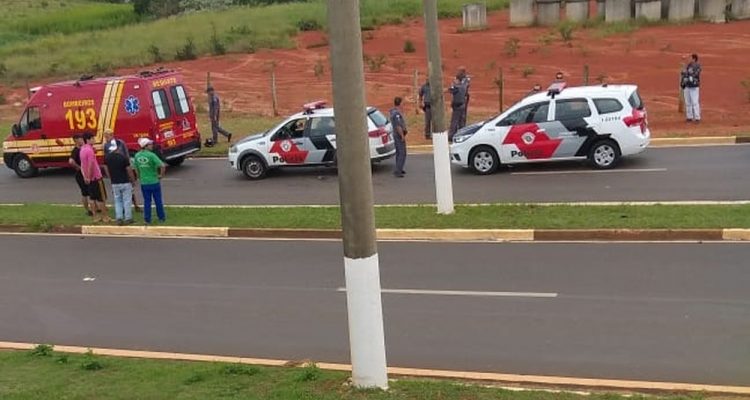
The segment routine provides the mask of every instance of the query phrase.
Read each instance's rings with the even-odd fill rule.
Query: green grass
[[[408,400],[437,399],[487,400],[491,399],[514,400],[623,400],[627,397],[614,394],[597,393],[587,396],[563,392],[557,393],[534,391],[521,392],[457,382],[428,380],[400,379],[391,381],[389,391],[355,389],[347,385],[348,373],[320,370],[313,366],[297,367],[265,367],[235,364],[118,358],[94,355],[66,354],[55,352],[45,355],[32,355],[30,351],[1,351],[0,356],[0,396],[3,400],[77,399],[155,399],[184,400],[227,399],[299,400],[304,399],[329,400],[337,399]],[[660,397],[665,400],[699,400],[704,396],[682,396]],[[632,396],[627,398],[636,400],[653,399],[657,397]]]
[[[60,77],[73,77],[90,72],[102,74],[119,67],[152,65],[155,61],[153,47],[158,48],[158,52],[164,61],[174,60],[177,52],[189,38],[193,38],[198,55],[210,54],[213,47],[210,39],[215,25],[217,37],[229,52],[253,52],[260,48],[292,48],[301,22],[311,22],[325,28],[326,24],[325,2],[321,0],[274,5],[265,7],[234,7],[227,10],[192,13],[154,21],[150,20],[135,24],[135,15],[127,10],[128,5],[92,4],[78,0],[65,7],[57,5],[57,12],[25,13],[17,10],[5,17],[8,28],[0,28],[0,64],[6,81],[15,82],[49,76]],[[367,29],[386,23],[398,23],[407,18],[421,17],[421,2],[417,0],[361,0],[362,26]],[[440,0],[439,13],[443,16],[459,16],[463,0]],[[487,0],[487,7],[491,10],[507,7],[508,0]],[[32,0],[32,8],[39,8],[40,0]]]
[[[618,228],[671,229],[708,228],[750,228],[750,205],[725,205],[581,206],[562,205],[544,206],[530,204],[508,205],[499,204],[483,206],[457,206],[455,214],[446,216],[437,215],[435,207],[427,205],[391,207],[375,207],[377,227],[398,229],[421,228],[448,229],[575,229]],[[316,208],[296,207],[262,208],[193,208],[167,207],[167,226],[196,226],[215,227],[336,229],[340,227],[340,216],[338,206]],[[47,231],[56,226],[69,226],[91,224],[91,219],[85,215],[80,207],[42,204],[28,204],[20,206],[0,205],[0,224],[25,225],[29,231]],[[169,194],[169,184],[163,190]],[[136,214],[137,221],[141,221],[140,216]],[[253,182],[247,182],[249,188]]]

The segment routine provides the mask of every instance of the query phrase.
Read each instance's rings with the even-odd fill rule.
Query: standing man
[[[686,120],[688,123],[693,122],[699,123],[701,119],[701,114],[699,98],[700,76],[702,68],[698,61],[698,54],[691,54],[691,61],[682,73],[681,86],[683,89],[685,102],[686,116]]]
[[[402,101],[402,97],[394,97],[394,106],[390,111],[390,121],[392,125],[394,133],[394,139],[396,151],[396,165],[393,173],[396,177],[401,178],[405,175],[404,167],[407,154],[406,142],[407,128],[406,122],[400,108]]]
[[[559,71],[558,71],[555,76],[553,83],[564,83],[565,81],[563,72]]]
[[[540,83],[536,83],[531,90],[527,93],[525,97],[527,97],[541,92],[542,88],[541,84]]]
[[[157,155],[153,151],[153,141],[148,138],[141,138],[137,141],[141,149],[134,157],[135,162],[135,166],[141,185],[142,194],[144,199],[144,220],[146,225],[151,224],[151,206],[152,198],[155,204],[158,218],[160,222],[165,222],[166,217],[163,202],[160,181],[164,176],[166,169],[165,165]]]
[[[124,155],[118,150],[117,145],[110,142],[105,142],[105,149],[107,152],[105,156],[105,162],[107,166],[111,182],[115,208],[115,217],[117,225],[129,224],[133,223],[131,198],[133,198],[133,185],[135,181],[135,176],[130,164],[130,158]]]
[[[451,140],[454,134],[462,127],[461,124],[465,110],[466,94],[467,87],[465,85],[465,81],[463,81],[460,74],[457,74],[451,85],[447,90],[451,93],[452,97],[451,106],[452,110],[451,121],[448,134],[449,141]]]
[[[93,137],[91,133],[84,133],[83,138],[84,143],[80,151],[81,171],[85,184],[88,185],[88,192],[90,203],[89,208],[92,212],[93,220],[95,223],[100,222],[111,222],[106,207],[106,191],[102,177],[102,173],[96,157],[96,153],[93,146],[90,142]]]
[[[421,87],[419,91],[419,101],[420,107],[424,113],[424,133],[425,139],[431,139],[432,127],[431,120],[432,116],[431,107],[431,95],[429,77],[426,81]]]
[[[107,127],[104,132],[104,144],[105,164],[108,168],[108,163],[106,163],[106,156],[113,151],[118,151],[129,160],[130,156],[129,151],[124,141],[116,138],[113,131]],[[131,203],[136,212],[140,212],[140,208],[138,204],[134,189],[134,187],[131,187]],[[133,181],[133,185],[135,185],[135,181]],[[108,173],[107,175],[112,176]]]
[[[213,86],[208,86],[206,92],[208,93],[209,109],[209,116],[211,124],[212,136],[212,141],[209,147],[215,145],[218,141],[218,133],[220,133],[227,138],[228,142],[231,142],[232,134],[221,127],[219,123],[220,119],[220,110],[221,106],[219,97],[215,93]]]
[[[462,85],[465,89],[465,98],[464,105],[459,123],[459,129],[464,127],[466,124],[468,111],[468,107],[470,99],[470,95],[469,90],[470,88],[471,78],[467,75],[466,68],[461,65],[458,69],[458,76]]]
[[[81,170],[80,150],[84,143],[82,136],[78,134],[73,135],[74,147],[68,161],[69,165],[75,170],[75,179],[79,187],[82,198],[81,200],[83,208],[89,216],[93,216],[93,212],[90,210],[88,190],[88,186],[85,182]]]

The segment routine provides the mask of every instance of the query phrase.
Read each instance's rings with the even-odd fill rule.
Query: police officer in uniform
[[[424,113],[424,134],[426,140],[431,138],[432,129],[431,120],[432,116],[431,107],[431,95],[429,77],[421,87],[419,91],[419,97],[420,107]]]
[[[458,68],[458,75],[461,82],[465,89],[465,98],[464,105],[459,123],[459,129],[465,127],[467,120],[468,108],[470,97],[469,89],[470,87],[470,78],[467,74],[465,67],[462,66]]]
[[[455,75],[456,76],[448,90],[452,96],[451,106],[452,110],[451,121],[448,134],[450,140],[457,131],[462,127],[461,123],[465,118],[464,114],[465,112],[467,87],[461,77],[460,73]]]
[[[396,164],[393,172],[395,176],[400,178],[404,177],[405,172],[404,169],[407,153],[406,145],[407,125],[400,108],[402,101],[402,97],[394,97],[394,106],[390,111],[390,121],[393,128],[393,133],[396,151]]]

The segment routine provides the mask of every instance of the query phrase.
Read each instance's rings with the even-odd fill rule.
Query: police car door
[[[581,156],[586,156],[584,143],[588,140],[590,142],[596,139],[597,134],[592,125],[592,114],[589,102],[586,98],[576,98],[574,99],[556,99],[554,102],[554,122],[548,125],[547,129],[547,133],[552,139],[560,141],[553,155],[554,158],[567,158]]]
[[[269,151],[270,166],[297,165],[301,165],[305,164],[309,151],[310,146],[306,144],[305,131],[308,125],[308,118],[299,118],[291,120],[280,127],[274,134],[271,140],[271,147]]]
[[[335,134],[334,130],[335,126],[334,118],[329,116],[315,116],[311,118],[310,127],[306,135],[312,147],[309,154],[307,163],[312,164],[330,163],[334,161],[335,151]]]
[[[510,114],[498,123],[498,126],[507,126],[508,130],[502,141],[501,152],[501,162],[506,163],[514,163],[548,159],[552,156],[557,146],[557,141],[550,137],[547,132],[551,122],[548,121],[550,102],[546,101],[525,106]]]

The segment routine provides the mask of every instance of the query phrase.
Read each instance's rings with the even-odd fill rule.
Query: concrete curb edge
[[[726,229],[377,229],[377,240],[392,241],[443,241],[450,242],[473,241],[503,242],[564,241],[709,241],[750,241],[750,229]],[[196,227],[152,226],[116,226],[106,225],[97,226],[86,225],[71,227],[54,227],[44,234],[68,234],[90,236],[163,237],[208,238],[298,239],[339,239],[343,236],[339,229],[284,229],[260,228]],[[0,233],[41,233],[30,231],[24,225],[0,225]]]
[[[696,392],[720,394],[750,395],[750,387],[738,386],[628,380],[583,378],[479,372],[423,369],[413,368],[389,367],[388,374],[397,376],[468,380],[519,385],[531,385],[547,387],[574,389],[624,390],[646,392]],[[112,349],[104,348],[91,348],[76,346],[55,345],[54,350],[65,353],[85,354],[90,351],[97,355],[134,358],[249,364],[272,367],[293,367],[305,365],[305,361],[254,358],[150,351]],[[32,350],[36,344],[12,342],[0,342],[0,350]],[[351,365],[335,363],[315,363],[319,368],[338,371],[351,371]]]

